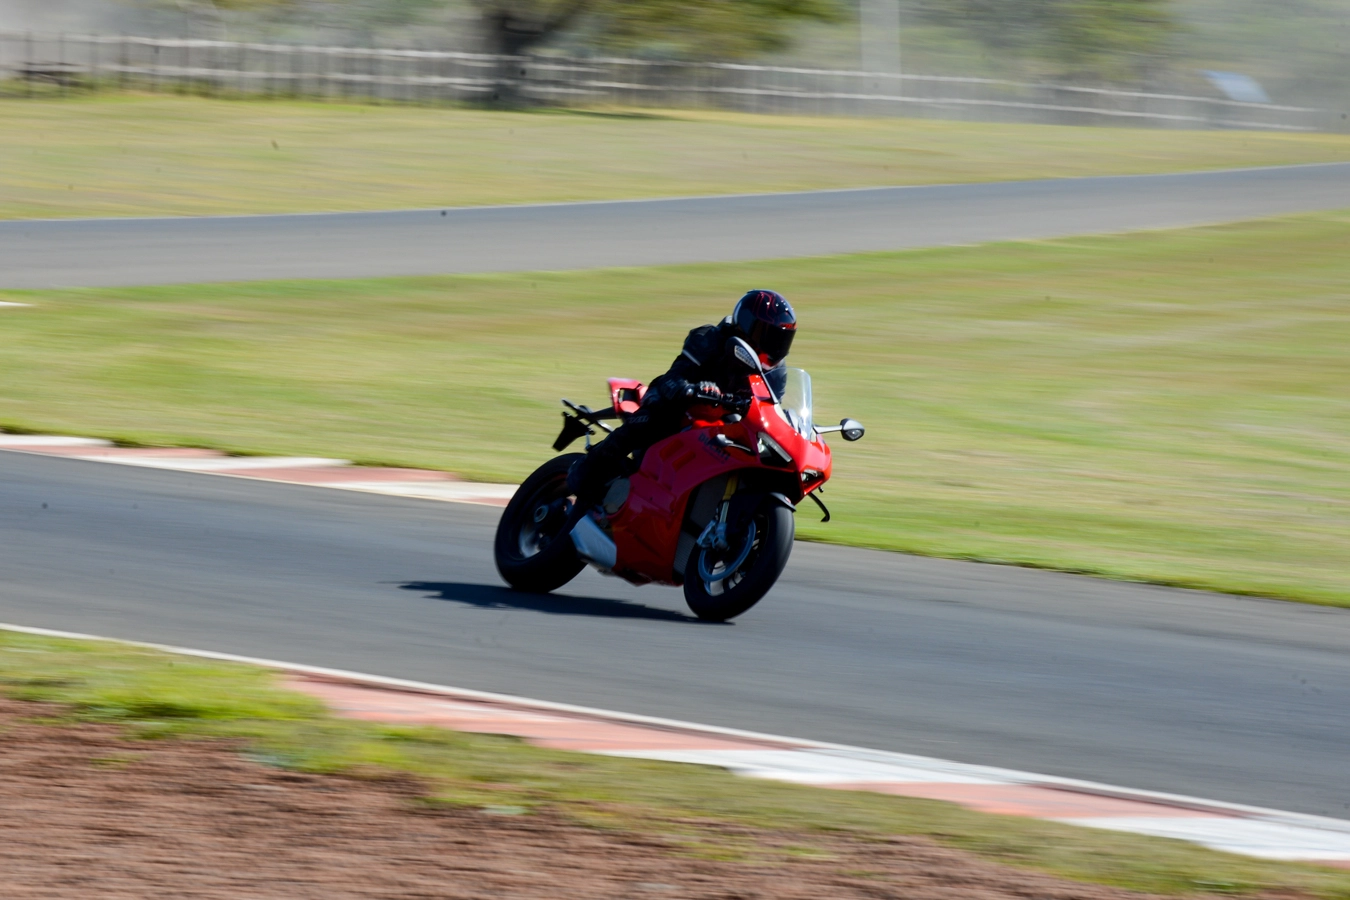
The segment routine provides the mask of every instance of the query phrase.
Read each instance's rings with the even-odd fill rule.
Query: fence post
[[[431,91],[432,104],[444,105],[449,99],[450,86],[449,81],[450,57],[443,50],[439,50],[432,69],[436,76],[436,80]]]
[[[350,83],[351,87],[350,96],[358,100],[363,98],[369,102],[376,102],[375,92],[378,84],[373,80],[378,67],[378,61],[373,50],[363,52],[352,56],[353,79]]]
[[[424,85],[421,80],[425,59],[415,47],[409,53],[405,67],[405,75],[408,79],[408,98],[413,104],[420,105],[425,104],[425,92]]]
[[[210,50],[210,65],[212,72],[210,80],[212,95],[216,97],[224,96],[228,89],[228,52],[227,45],[222,41],[213,41]]]
[[[402,55],[397,68],[399,72],[398,81],[400,90],[396,94],[396,100],[403,103],[415,103],[417,98],[415,81],[416,63],[417,58],[406,47],[399,51]]]
[[[371,81],[369,82],[374,99],[377,104],[382,103],[385,84],[384,86],[383,78],[387,68],[380,48],[376,48],[371,60]]]
[[[408,102],[410,98],[409,90],[411,86],[408,75],[411,57],[406,53],[406,49],[391,50],[390,67],[393,71],[391,98],[394,102],[399,104]]]

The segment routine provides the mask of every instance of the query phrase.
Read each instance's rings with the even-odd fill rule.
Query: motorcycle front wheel
[[[585,567],[566,529],[573,502],[566,481],[571,465],[585,454],[573,453],[556,457],[543,464],[521,484],[504,511],[498,525],[494,546],[495,563],[502,578],[514,589],[538,593],[548,593],[570,582]]]
[[[729,549],[698,548],[691,554],[686,567],[683,589],[687,605],[700,620],[722,623],[741,614],[756,604],[775,584],[789,558],[795,534],[793,511],[767,498],[754,515],[745,532],[728,541]]]

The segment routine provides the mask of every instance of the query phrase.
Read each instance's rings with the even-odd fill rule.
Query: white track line
[[[95,456],[75,458],[112,464],[167,469],[192,472],[243,471],[259,469],[308,468],[348,467],[351,461],[330,458],[282,457],[231,457],[209,458],[136,457],[132,456],[106,457]]]
[[[464,482],[352,482],[322,485],[342,489],[378,493],[404,497],[457,502],[478,502],[488,500],[509,500],[517,489],[516,485]]]
[[[46,435],[32,435],[0,433],[0,449],[25,449],[47,447],[73,447],[77,446],[100,447],[106,447],[111,446],[111,442],[106,440],[93,438]]]
[[[1219,850],[1270,859],[1321,861],[1350,860],[1350,821],[1096,783],[937,759],[673,720],[347,671],[209,651],[2,623],[0,629],[35,635],[78,640],[100,640],[188,656],[239,663],[372,685],[653,727],[690,733],[747,739],[783,746],[783,750],[627,751],[610,754],[718,766],[755,777],[822,785],[867,781],[964,783],[971,785],[1031,785],[1056,787],[1081,793],[1182,808],[1203,814],[1186,817],[1104,817],[1061,819],[1064,823],[1187,840]]]
[[[289,481],[282,477],[252,476],[248,472],[290,469],[341,469],[345,478],[348,472],[360,470],[348,460],[332,458],[288,457],[183,457],[127,454],[107,455],[92,452],[88,454],[59,454],[63,458],[120,465],[226,476],[248,477],[252,480],[281,482],[303,486],[356,491],[416,499],[484,505],[501,506],[514,495],[517,485],[455,481],[365,481],[308,479],[301,481]],[[0,433],[0,449],[41,455],[44,448],[84,447],[107,448],[113,446],[109,440],[51,435],[16,435]]]

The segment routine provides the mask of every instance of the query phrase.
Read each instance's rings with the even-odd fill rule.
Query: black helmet
[[[770,290],[750,290],[738,301],[730,318],[738,335],[746,340],[759,355],[766,367],[777,366],[788,354],[795,334],[796,318],[791,305],[782,295]]]

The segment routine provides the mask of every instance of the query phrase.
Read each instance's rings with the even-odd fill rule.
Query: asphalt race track
[[[548,270],[779,258],[1192,225],[1320,209],[1350,207],[1350,163],[1164,175],[1105,177],[682,199],[362,213],[198,218],[56,220],[0,222],[0,288],[72,287],[294,278],[339,278],[475,272]]]
[[[755,609],[730,625],[704,625],[688,617],[677,589],[633,587],[586,572],[562,596],[518,595],[501,586],[489,554],[496,509],[0,452],[0,621],[203,648],[1020,769],[1338,817],[1350,815],[1346,749],[1350,742],[1350,611],[1123,584],[1049,573],[799,543],[779,588]]]

